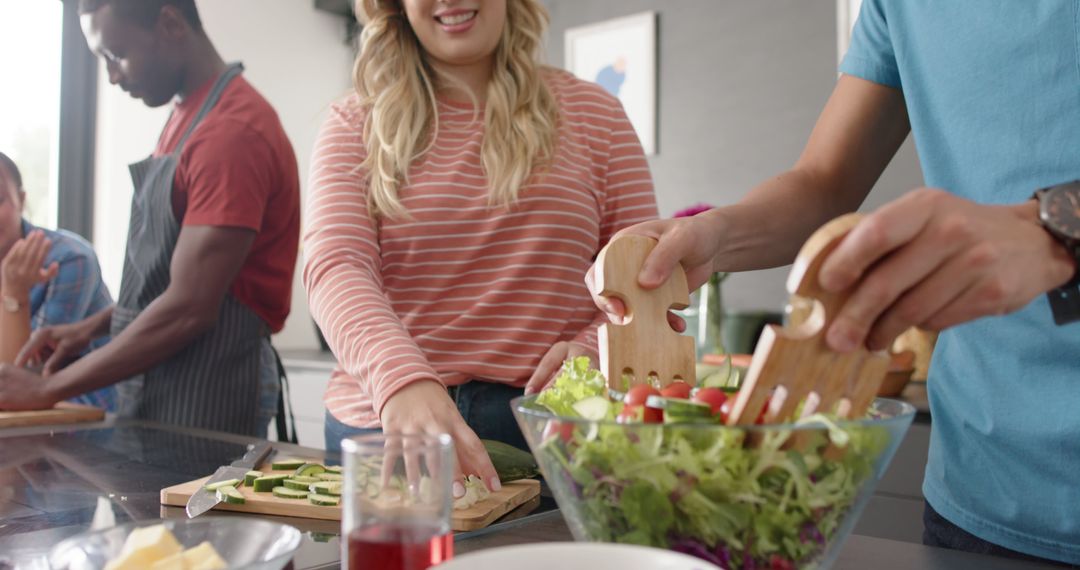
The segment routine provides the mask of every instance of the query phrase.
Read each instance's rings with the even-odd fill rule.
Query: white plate
[[[691,556],[664,550],[639,546],[598,543],[556,542],[495,548],[469,553],[437,566],[436,570],[598,570],[604,568],[617,568],[621,570],[721,570],[717,566]]]

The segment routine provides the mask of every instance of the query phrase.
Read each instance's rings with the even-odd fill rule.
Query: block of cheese
[[[213,547],[210,542],[205,541],[200,544],[187,550],[183,554],[184,562],[186,570],[223,570],[229,567]]]
[[[148,568],[160,560],[182,552],[182,547],[169,530],[163,524],[153,526],[136,528],[130,533],[125,542],[119,557],[106,565],[106,570],[131,570]]]
[[[180,552],[159,560],[151,566],[152,570],[187,570],[184,558],[184,553]]]

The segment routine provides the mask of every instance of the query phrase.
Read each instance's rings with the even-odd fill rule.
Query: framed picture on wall
[[[597,83],[620,100],[638,136],[647,155],[656,154],[656,12],[651,11],[567,29],[565,33],[565,68],[579,78]]]

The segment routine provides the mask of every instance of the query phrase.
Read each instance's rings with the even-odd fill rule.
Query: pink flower
[[[683,217],[689,217],[713,209],[714,206],[702,203],[699,203],[677,212],[672,216],[676,218]]]

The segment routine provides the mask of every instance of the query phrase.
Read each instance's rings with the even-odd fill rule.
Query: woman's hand
[[[59,265],[55,262],[43,269],[43,263],[51,247],[51,242],[41,230],[34,230],[27,236],[17,241],[11,248],[0,264],[0,291],[5,295],[24,301],[29,298],[29,292],[35,285],[52,279],[58,273]]]
[[[483,444],[470,427],[466,423],[443,385],[435,380],[424,380],[412,383],[395,393],[384,405],[381,414],[381,420],[384,432],[390,434],[449,434],[453,439],[458,461],[454,473],[453,496],[458,499],[465,494],[464,474],[476,474],[492,492],[501,489],[501,483]]]
[[[854,286],[854,291],[825,335],[828,343],[835,351],[850,351],[865,343],[872,351],[887,348],[897,336],[912,325],[929,330],[938,330],[986,316],[999,315],[1019,310],[1037,296],[1068,281],[1076,269],[1075,262],[1039,223],[1037,205],[1034,201],[1012,206],[981,205],[938,190],[919,189],[885,206],[862,220],[827,259],[819,275],[822,287],[837,292]]]
[[[532,394],[542,391],[553,380],[566,359],[581,356],[588,356],[590,360],[590,367],[597,368],[599,364],[599,358],[596,351],[575,343],[562,341],[554,344],[542,358],[533,374],[525,387],[525,394]]]

